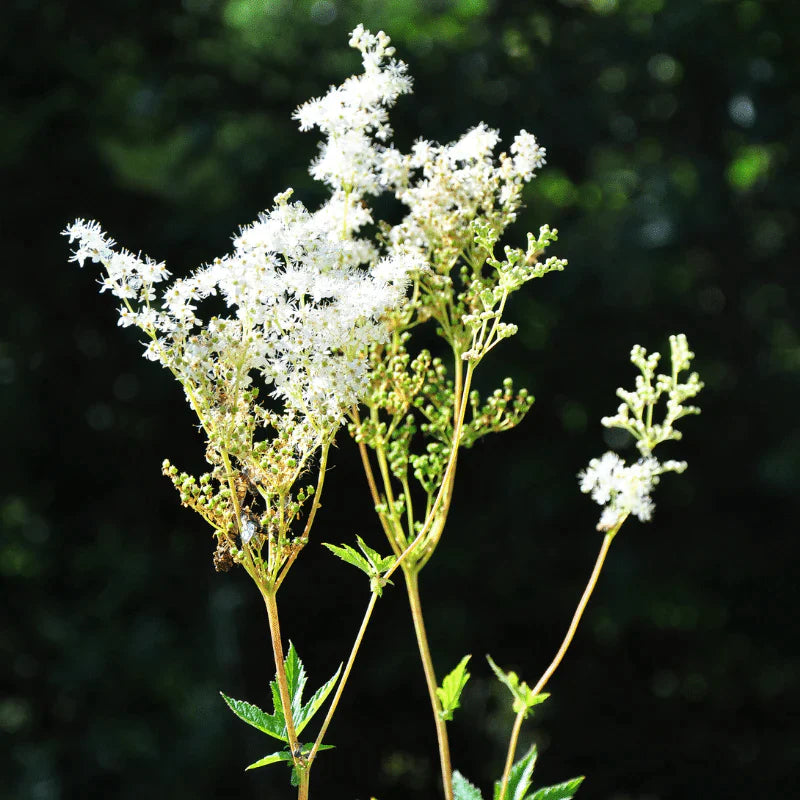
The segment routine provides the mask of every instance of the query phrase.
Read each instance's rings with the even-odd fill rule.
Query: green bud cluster
[[[695,354],[690,351],[685,334],[670,336],[671,362],[671,374],[657,374],[656,370],[660,359],[660,353],[648,354],[644,347],[636,345],[632,348],[630,360],[642,373],[636,377],[635,391],[618,388],[617,395],[623,402],[618,408],[616,415],[602,418],[601,423],[606,427],[622,428],[632,434],[637,441],[637,447],[644,458],[649,456],[656,445],[664,441],[681,439],[683,434],[673,426],[683,416],[699,414],[701,409],[692,405],[684,405],[684,401],[695,397],[704,386],[696,372],[691,373],[683,383],[679,378],[680,373],[689,370]],[[654,423],[654,410],[662,397],[666,397],[666,412],[662,423]]]
[[[444,526],[452,491],[454,448],[469,447],[489,433],[509,430],[521,422],[535,400],[524,388],[516,392],[510,377],[483,401],[478,391],[469,389],[473,372],[485,356],[502,340],[516,334],[517,326],[503,320],[507,298],[531,280],[565,268],[567,262],[557,258],[539,259],[557,236],[557,231],[544,225],[536,236],[529,233],[526,250],[506,247],[502,261],[493,254],[504,225],[489,214],[464,227],[469,235],[429,252],[430,269],[416,274],[410,303],[392,316],[393,335],[389,344],[373,345],[368,352],[372,381],[364,403],[369,412],[362,417],[354,410],[348,430],[358,443],[375,453],[382,490],[376,500],[376,510],[397,555],[424,529],[428,532],[416,550],[405,558],[403,568],[417,570],[431,555]],[[447,343],[452,357],[451,363],[423,348],[414,356],[409,349],[414,329],[429,323]],[[422,495],[421,505],[411,497],[416,494]]]

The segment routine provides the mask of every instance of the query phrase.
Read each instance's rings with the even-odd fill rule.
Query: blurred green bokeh
[[[178,503],[158,467],[165,456],[190,471],[202,464],[202,447],[177,385],[141,358],[135,336],[115,328],[115,313],[89,272],[66,264],[67,244],[57,233],[76,216],[97,217],[120,243],[166,261],[177,275],[228,250],[230,236],[290,184],[311,205],[324,195],[306,173],[317,139],[297,132],[291,110],[359,69],[347,35],[358,22],[389,33],[415,79],[415,96],[403,99],[392,117],[400,147],[421,136],[447,142],[481,120],[501,130],[505,142],[524,127],[548,147],[548,164],[527,195],[527,209],[508,239],[515,246],[545,221],[561,230],[557,251],[571,266],[515,299],[510,313],[521,329],[486,368],[487,387],[508,373],[538,399],[520,430],[487,441],[465,455],[450,529],[422,582],[435,660],[442,674],[471,651],[473,677],[452,727],[453,764],[484,789],[500,774],[510,720],[482,653],[534,680],[559,644],[600,542],[593,528],[598,509],[576,491],[576,471],[614,442],[598,423],[615,408],[614,389],[633,380],[626,356],[633,342],[664,351],[669,332],[686,332],[707,387],[674,455],[689,461],[690,471],[659,486],[656,519],[622,531],[572,651],[549,687],[554,695],[524,732],[540,744],[539,786],[586,773],[580,797],[614,800],[788,796],[800,780],[797,614],[800,337],[797,214],[800,203],[800,18],[794,4],[751,0],[484,0],[118,1],[112,4],[10,1],[3,26],[0,161],[3,169],[6,284],[0,300],[0,399],[6,456],[0,500],[0,573],[8,618],[0,631],[0,799],[290,797],[286,776],[278,767],[243,774],[265,745],[226,710],[217,690],[260,702],[271,674],[264,613],[242,574],[215,575],[207,530]],[[387,591],[328,738],[338,747],[316,765],[311,789],[327,798],[438,796],[435,739],[402,590]],[[285,628],[318,683],[345,657],[367,599],[365,589],[321,547],[309,546],[281,594]],[[340,437],[317,540],[381,542],[352,444]]]

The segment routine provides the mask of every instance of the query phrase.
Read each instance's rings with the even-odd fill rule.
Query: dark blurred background
[[[359,22],[388,31],[415,78],[415,91],[393,113],[397,142],[406,149],[417,136],[448,142],[481,120],[501,129],[506,146],[521,127],[533,132],[548,149],[548,164],[526,195],[527,208],[507,240],[517,246],[544,221],[558,227],[569,270],[529,286],[510,308],[521,328],[483,372],[488,389],[508,373],[538,397],[531,415],[516,432],[486,439],[464,456],[452,519],[436,557],[422,574],[423,599],[439,675],[473,652],[472,679],[451,729],[454,765],[487,792],[501,771],[512,716],[482,654],[535,682],[559,644],[602,540],[593,529],[600,509],[577,490],[575,474],[611,444],[598,419],[616,409],[615,387],[634,381],[627,354],[633,342],[666,352],[669,332],[687,333],[703,381],[702,416],[684,421],[685,440],[663,454],[689,460],[689,471],[661,483],[654,522],[625,525],[568,658],[549,686],[552,696],[523,731],[541,750],[535,786],[587,774],[580,798],[610,800],[794,797],[800,782],[797,489],[800,469],[798,267],[800,14],[794,3],[750,0],[429,0],[299,0],[117,0],[109,4],[13,0],[4,11],[0,142],[5,206],[0,374],[4,464],[0,503],[0,563],[6,619],[0,632],[0,796],[4,800],[292,797],[284,766],[243,772],[271,743],[229,714],[217,690],[264,704],[272,672],[263,605],[242,572],[214,573],[209,530],[184,508],[159,470],[164,456],[185,469],[201,470],[203,447],[179,388],[164,371],[142,360],[135,332],[117,329],[113,302],[97,294],[94,270],[67,263],[68,243],[58,233],[77,216],[98,218],[120,243],[166,261],[176,275],[229,250],[230,236],[290,184],[312,206],[324,196],[306,172],[318,138],[297,132],[291,110],[360,68],[347,34]],[[312,774],[312,797],[392,800],[439,797],[435,739],[402,584],[385,593],[328,738],[338,749],[320,758]],[[295,642],[316,686],[345,658],[368,598],[364,582],[317,543],[351,541],[357,532],[384,551],[352,442],[342,434],[314,537],[281,592],[284,632]]]

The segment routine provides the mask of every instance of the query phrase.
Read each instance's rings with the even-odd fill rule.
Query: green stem
[[[307,758],[308,769],[310,767],[324,738],[347,681],[377,600],[378,596],[377,592],[373,592],[350,654],[329,709],[317,738]]]
[[[624,519],[605,535],[591,575],[577,607],[566,635],[556,655],[533,689],[533,695],[540,693],[561,662],[572,641],[587,604],[596,585],[611,543]]]
[[[315,490],[313,503],[305,526],[300,540],[307,540],[317,512],[321,504],[321,499],[327,466],[328,457],[330,446],[330,442],[326,442],[322,447],[320,461],[318,482]],[[297,547],[291,553],[284,564],[280,567],[279,574],[275,581],[275,593],[279,589],[288,572],[298,555],[302,547]]]
[[[383,577],[388,578],[397,569],[405,564],[407,558],[431,531],[437,514],[441,509],[444,516],[446,516],[452,496],[456,464],[474,367],[474,362],[469,362],[462,392],[461,401],[458,405],[459,412],[453,434],[450,457],[443,478],[442,482],[433,505],[428,513],[420,532],[399,556],[396,562]],[[435,548],[444,527],[444,519],[438,527],[437,536],[428,544],[429,550],[428,556],[419,565],[419,570],[425,564]]]
[[[310,775],[308,769],[298,769],[299,782],[298,791],[298,800],[308,800]]]
[[[501,790],[498,800],[504,800],[507,790],[511,770],[513,766],[520,731],[528,709],[524,708],[517,713],[512,730],[503,774]]]
[[[428,689],[436,728],[445,800],[453,800],[452,775],[448,736],[446,728],[446,724],[441,715],[441,708],[436,691],[437,683],[425,629],[420,599],[418,581],[418,572],[404,569],[404,573],[417,642]]]
[[[596,585],[612,541],[625,519],[624,517],[614,528],[606,533],[590,577],[579,602],[566,635],[556,655],[533,689],[533,695],[539,694],[562,661],[572,641],[586,607]],[[515,755],[522,722],[527,714],[528,709],[523,709],[517,714],[510,739],[499,799],[504,800]]]
[[[284,655],[282,645],[275,589],[271,587],[261,587],[267,611],[273,651],[276,669],[276,675],[286,726],[289,745],[293,754],[298,750],[298,740],[293,718],[286,674],[284,664]],[[297,764],[301,779],[303,771],[302,765]]]

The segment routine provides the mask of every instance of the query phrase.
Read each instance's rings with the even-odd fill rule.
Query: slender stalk
[[[611,542],[624,521],[624,517],[613,529],[607,532],[604,538],[592,572],[574,614],[566,635],[554,658],[533,689],[533,695],[539,694],[562,661],[572,641],[586,607],[596,585],[607,555]],[[513,765],[521,726],[528,709],[523,709],[517,714],[512,731],[503,776],[499,800],[504,800],[507,789],[510,773]]]
[[[418,572],[403,569],[419,651],[425,675],[435,723],[438,743],[445,800],[453,800],[452,775],[448,736],[445,722],[440,715],[441,707],[436,693],[437,683],[426,634],[420,599],[418,581]]]
[[[298,740],[293,718],[284,663],[284,655],[282,645],[275,589],[271,587],[267,588],[261,588],[267,610],[273,651],[276,668],[276,677],[285,719],[288,739],[291,751],[295,753],[298,747]],[[302,770],[297,770],[302,774]]]
[[[444,502],[445,513],[452,497],[452,488],[454,481],[454,476],[467,402],[475,362],[470,362],[466,374],[461,402],[459,406],[459,415],[453,436],[453,444],[450,456],[440,488],[434,503],[427,515],[421,531],[399,556],[396,562],[383,577],[388,578],[397,569],[405,563],[406,559],[429,533],[433,525],[437,513]],[[432,543],[431,553],[438,542],[438,538]],[[439,537],[444,527],[443,523],[439,528]]]
[[[302,536],[307,537],[313,524],[317,512],[321,504],[321,497],[326,473],[327,463],[330,447],[330,442],[326,441],[321,448],[321,452],[319,468],[319,476],[311,508]]]
[[[511,770],[513,766],[519,736],[522,724],[528,710],[523,708],[518,712],[513,725],[503,775],[499,800],[504,800],[507,790]]]
[[[378,596],[377,592],[373,592],[350,654],[338,684],[337,689],[314,745],[307,758],[308,769],[310,768],[325,735],[342,694],[350,673],[365,632],[375,606]]]
[[[615,528],[606,533],[589,580],[577,607],[566,635],[556,655],[533,689],[534,694],[540,693],[561,662],[572,641],[587,604],[596,585],[611,543],[622,522],[620,522]]]
[[[321,498],[323,489],[330,446],[330,442],[326,442],[322,448],[320,460],[318,481],[316,487],[312,507],[301,537],[302,539],[306,539],[309,535],[314,519],[318,510],[321,505]],[[299,554],[302,547],[297,547],[291,552],[286,561],[280,569],[280,572],[275,582],[275,593],[279,589],[289,570]]]

